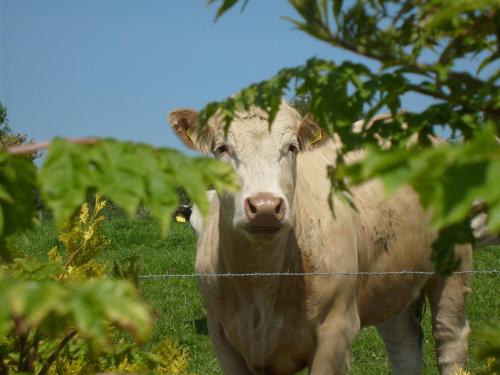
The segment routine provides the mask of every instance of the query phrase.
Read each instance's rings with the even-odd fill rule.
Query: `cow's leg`
[[[312,363],[310,375],[334,375],[345,374],[348,368],[348,361],[352,343],[360,327],[360,322],[358,312],[354,303],[350,307],[341,309],[337,308],[333,309],[321,325],[319,325],[316,331],[317,337],[317,344]]]
[[[216,320],[212,318],[210,311],[207,311],[207,322],[209,334],[213,347],[215,350],[219,363],[224,374],[230,375],[234,374],[249,375],[251,374],[247,368],[246,365],[241,357],[234,349],[227,340],[222,331],[222,327]]]
[[[469,324],[466,317],[465,306],[466,295],[470,292],[468,275],[460,274],[455,274],[445,278],[436,276],[431,279],[426,287],[426,291],[428,296],[432,314],[432,324],[433,334],[436,344],[438,366],[441,374],[446,375],[454,374],[458,368],[463,367],[468,357],[467,339],[470,332]],[[467,245],[456,246],[455,252],[461,260],[461,265],[459,270],[469,270],[471,267],[471,248]]]
[[[420,324],[422,313],[423,302],[425,297],[423,295],[402,312],[388,320],[376,326],[385,343],[392,369],[392,374],[399,375],[417,375],[421,373],[422,359],[422,349],[423,331]]]

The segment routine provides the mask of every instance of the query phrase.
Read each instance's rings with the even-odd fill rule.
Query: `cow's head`
[[[240,189],[237,193],[225,193],[219,196],[221,211],[220,220],[234,228],[240,230],[252,237],[271,236],[290,227],[292,206],[296,179],[296,162],[298,153],[321,144],[326,137],[318,126],[309,119],[302,119],[298,112],[283,102],[272,126],[270,128],[267,114],[258,108],[238,113],[232,122],[227,135],[224,135],[224,125],[219,116],[214,116],[203,129],[198,127],[198,112],[185,109],[173,111],[169,116],[169,123],[180,138],[189,148],[206,153],[210,152],[217,158],[231,165],[239,179]]]

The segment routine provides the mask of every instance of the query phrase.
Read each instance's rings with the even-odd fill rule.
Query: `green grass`
[[[157,315],[156,325],[146,346],[151,346],[166,336],[175,338],[183,345],[189,348],[191,361],[191,370],[197,374],[221,374],[208,338],[203,304],[197,292],[195,278],[181,279],[141,279],[140,286],[144,297],[153,307]],[[189,273],[194,272],[195,248],[195,235],[189,225],[173,223],[167,240],[161,237],[158,226],[148,217],[142,217],[133,222],[116,213],[104,222],[103,231],[111,241],[101,258],[110,264],[114,261],[133,255],[139,255],[142,274]],[[489,320],[500,317],[500,299],[498,293],[500,282],[500,276],[478,275],[472,279],[472,292],[469,298],[467,308],[469,318],[473,331]],[[374,328],[370,327],[362,330],[356,340],[351,357],[351,374],[390,374],[390,369],[382,340],[378,336]],[[16,244],[35,257],[45,257],[46,252],[57,243],[56,233],[50,220],[44,220],[39,226],[19,237]],[[437,369],[430,326],[429,310],[427,307],[424,322],[424,374],[437,374]],[[475,269],[500,269],[500,247],[490,247],[474,253]],[[472,360],[469,366],[470,372],[475,373],[483,364]],[[473,335],[469,344],[473,350],[477,342]]]

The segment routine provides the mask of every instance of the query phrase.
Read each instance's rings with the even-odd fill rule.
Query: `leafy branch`
[[[201,113],[204,120],[217,113],[221,113],[228,127],[236,110],[256,105],[267,111],[272,122],[285,92],[290,91],[309,98],[309,115],[329,133],[338,137],[342,145],[336,167],[329,171],[334,195],[372,178],[382,178],[387,191],[391,191],[404,184],[409,184],[417,192],[424,207],[430,210],[435,231],[444,234],[437,243],[435,261],[437,269],[448,272],[450,244],[465,239],[457,228],[468,227],[475,198],[482,198],[487,207],[490,230],[500,231],[500,198],[497,187],[500,153],[498,138],[500,134],[500,103],[499,70],[478,77],[467,71],[462,72],[452,69],[458,60],[481,55],[485,50],[492,53],[479,64],[478,71],[500,58],[498,26],[500,22],[500,4],[496,1],[458,0],[452,3],[435,0],[424,2],[409,0],[403,2],[392,0],[344,2],[340,0],[289,0],[301,19],[288,19],[300,30],[333,46],[379,62],[381,67],[376,71],[364,65],[346,61],[341,63],[313,58],[301,66],[281,69],[272,79],[251,85],[229,99],[208,105]],[[402,110],[402,97],[409,92],[419,93],[436,100],[418,114]],[[449,127],[453,135],[460,135],[466,143],[435,145],[437,127]],[[345,165],[345,154],[361,148],[368,150],[366,158],[355,165]],[[393,119],[373,121],[378,113],[387,107]],[[223,0],[218,15],[222,14],[239,2]],[[362,118],[371,126],[363,126],[359,132],[353,130],[352,124]],[[379,149],[382,139],[386,149]]]
[[[135,340],[142,341],[149,331],[152,320],[151,310],[141,299],[135,286],[126,281],[103,278],[104,267],[93,260],[107,241],[96,234],[97,226],[104,218],[97,213],[104,207],[104,201],[96,200],[94,210],[90,213],[87,205],[82,206],[78,219],[72,220],[81,205],[95,192],[100,192],[131,215],[135,215],[139,206],[145,206],[157,220],[165,234],[178,200],[177,190],[182,187],[203,212],[207,209],[205,191],[209,188],[234,189],[236,185],[231,169],[218,161],[207,158],[189,158],[175,150],[107,139],[80,138],[9,147],[8,151],[0,150],[0,253],[3,261],[0,266],[0,352],[18,353],[15,364],[10,358],[0,358],[0,372],[7,373],[9,369],[32,373],[40,367],[39,374],[46,374],[53,370],[55,362],[73,372],[72,363],[60,364],[72,356],[64,348],[91,343],[97,348],[102,348],[113,339],[116,328],[129,332]],[[10,237],[32,226],[35,212],[34,187],[39,189],[47,206],[52,209],[57,224],[66,228],[59,238],[68,250],[65,267],[56,247],[49,252],[49,262],[41,263],[23,258],[11,248]],[[134,358],[140,358],[141,364],[130,365],[126,356],[109,358],[108,369],[151,368],[157,373],[170,373],[174,365],[178,374],[187,368],[186,352],[171,344],[162,349],[172,357],[172,365],[152,353],[141,353],[137,347],[127,343],[134,351]],[[48,149],[46,159],[38,172],[30,154]],[[91,364],[79,364],[82,374],[90,370]],[[95,368],[105,368],[104,362]],[[56,345],[55,336],[60,338]]]
[[[457,72],[449,69],[451,61],[464,54],[456,49],[467,37],[471,37],[478,28],[496,21],[498,12],[494,9],[484,13],[472,20],[472,25],[460,31],[458,36],[452,38],[448,45],[443,51],[439,60],[435,64],[431,65],[417,61],[417,57],[405,53],[401,47],[396,53],[391,53],[391,49],[379,48],[388,44],[398,45],[397,33],[383,32],[376,27],[379,20],[372,20],[372,26],[371,32],[375,34],[368,38],[360,32],[352,35],[352,31],[346,27],[349,12],[345,13],[344,17],[336,17],[337,22],[336,26],[337,34],[333,31],[329,24],[326,11],[319,12],[320,5],[314,1],[292,0],[291,3],[304,20],[300,21],[289,19],[299,29],[311,35],[332,45],[382,63],[383,69],[398,67],[406,72],[421,75],[427,78],[433,78],[436,82],[436,89],[432,90],[426,89],[418,85],[409,85],[408,89],[431,97],[459,104],[470,110],[479,110],[498,119],[500,115],[500,109],[487,103],[480,107],[472,105],[469,100],[461,100],[454,95],[448,95],[437,89],[445,83],[441,79],[444,67],[447,80],[451,82],[458,80],[465,83],[468,88],[476,91],[488,84],[467,72]],[[401,6],[394,20],[398,19],[404,11],[408,9],[409,2]],[[356,9],[360,12],[365,9],[357,3],[350,10]],[[370,43],[363,43],[364,40],[371,41]],[[421,32],[413,30],[416,34]],[[369,19],[368,15],[363,15]]]
[[[78,334],[77,330],[73,329],[63,337],[59,343],[57,345],[55,349],[44,364],[40,371],[39,370],[38,375],[43,375],[47,374],[47,373],[54,362],[55,362],[63,348],[67,345],[70,340]]]
[[[9,371],[9,370],[6,364],[5,358],[0,353],[0,370],[2,375],[8,375]]]

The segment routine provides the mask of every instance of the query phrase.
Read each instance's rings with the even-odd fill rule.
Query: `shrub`
[[[151,310],[141,299],[136,287],[128,281],[109,278],[106,274],[107,267],[95,259],[110,242],[101,232],[101,225],[105,218],[101,213],[107,202],[96,195],[93,205],[83,204],[77,217],[65,225],[59,236],[60,246],[49,249],[46,263],[20,257],[0,268],[0,303],[7,308],[0,311],[0,373],[21,372],[41,375],[47,374],[67,375],[103,372],[167,374],[171,375],[186,374],[189,358],[187,350],[171,339],[166,339],[150,352],[142,350],[140,342],[145,339],[152,322]],[[118,338],[120,331],[128,332],[136,341]]]

